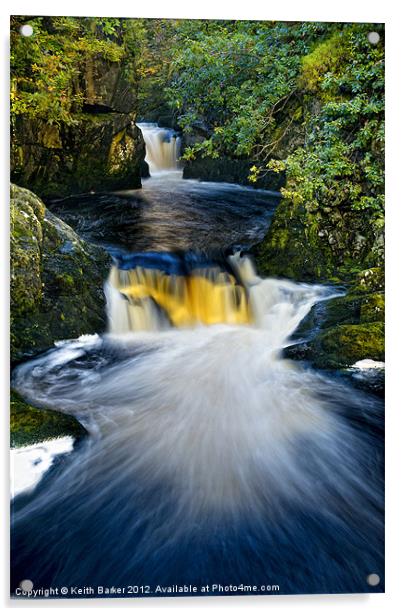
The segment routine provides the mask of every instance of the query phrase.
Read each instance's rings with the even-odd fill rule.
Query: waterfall
[[[129,270],[122,270],[114,266],[111,271],[106,289],[110,329],[111,333],[122,333],[130,331],[157,331],[170,326],[177,327],[190,327],[201,324],[208,325],[222,323],[233,324],[246,324],[252,322],[252,311],[247,296],[245,286],[220,265],[196,263],[186,274],[166,272],[160,269],[160,258],[154,267],[144,267],[139,265]],[[176,257],[175,267],[180,267],[180,258]]]
[[[145,160],[149,166],[149,170],[151,175],[166,171],[178,170],[178,161],[180,154],[180,145],[181,139],[174,130],[166,128],[161,128],[155,123],[138,123],[137,125],[142,132],[146,148],[146,155]]]
[[[107,286],[110,333],[61,342],[52,350],[18,366],[13,375],[13,387],[32,403],[74,414],[90,432],[90,438],[66,464],[60,464],[30,499],[16,499],[13,511],[13,583],[17,586],[21,579],[34,579],[36,586],[78,585],[85,579],[95,586],[136,584],[201,583],[205,580],[223,584],[251,579],[253,583],[278,582],[288,592],[316,592],[326,588],[328,570],[338,592],[363,591],[368,573],[381,570],[381,487],[372,466],[377,450],[375,430],[360,430],[344,419],[345,411],[374,425],[378,412],[377,402],[339,382],[282,358],[281,350],[313,304],[329,297],[331,290],[321,286],[257,277],[249,259],[236,254],[225,261],[163,253],[130,254],[130,269],[113,268]]]
[[[123,269],[113,266],[105,289],[108,308],[109,332],[117,334],[139,331],[156,331],[171,328],[186,328],[201,325],[227,324],[232,325],[252,325],[260,327],[271,325],[270,310],[274,309],[274,329],[288,335],[321,294],[321,287],[295,285],[289,281],[263,280],[256,275],[251,260],[237,253],[229,257],[226,263],[215,263],[190,255],[182,256],[167,254],[149,253],[149,258],[144,261],[143,255],[139,255],[138,263],[131,269]]]

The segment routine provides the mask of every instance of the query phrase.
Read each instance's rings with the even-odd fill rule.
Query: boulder
[[[384,325],[381,321],[367,324],[345,324],[332,327],[321,331],[318,335],[314,337],[309,346],[307,353],[305,353],[305,358],[312,359],[314,366],[322,368],[335,368],[350,367],[358,361],[368,358],[377,361],[384,361]]]
[[[22,447],[66,436],[70,436],[76,439],[80,439],[86,436],[87,432],[83,426],[73,417],[57,411],[46,409],[41,409],[25,402],[15,391],[11,391],[10,412],[10,443],[12,448]]]
[[[349,291],[347,295],[322,302],[313,307],[311,312],[304,320],[294,334],[293,338],[297,342],[286,349],[285,355],[290,358],[311,361],[315,367],[332,369],[347,368],[361,360],[368,359],[380,362],[384,360],[385,343],[384,330],[384,292],[360,292],[360,287],[357,283]]]
[[[51,347],[55,340],[74,338],[84,334],[103,332],[106,324],[105,302],[103,286],[110,262],[110,257],[105,251],[84,241],[66,224],[52,214],[35,194],[28,190],[12,185],[11,192],[11,361],[18,361]]]

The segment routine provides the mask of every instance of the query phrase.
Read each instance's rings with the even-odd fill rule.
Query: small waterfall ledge
[[[142,133],[145,142],[146,150],[146,155],[145,160],[149,166],[150,175],[152,176],[159,173],[179,170],[179,160],[181,144],[181,139],[177,132],[172,129],[159,127],[156,123],[148,123],[144,122],[136,124]]]

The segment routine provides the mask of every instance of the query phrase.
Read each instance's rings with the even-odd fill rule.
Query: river
[[[157,585],[190,585],[200,587],[207,585],[253,585],[260,591],[273,584],[281,594],[380,591],[384,586],[368,587],[367,578],[372,572],[383,578],[382,403],[376,397],[353,387],[338,375],[316,371],[305,365],[282,357],[292,335],[313,305],[337,294],[338,290],[323,285],[259,278],[247,251],[264,236],[278,199],[276,194],[233,185],[183,180],[176,163],[179,145],[174,131],[143,125],[152,177],[143,182],[143,190],[75,197],[56,204],[56,210],[85,237],[106,247],[114,260],[106,285],[108,332],[55,343],[55,348],[15,368],[12,385],[30,401],[75,415],[91,434],[66,456],[58,458],[35,489],[15,497],[12,510],[12,588],[23,579],[33,579],[35,586],[143,586],[136,594],[154,594]]]

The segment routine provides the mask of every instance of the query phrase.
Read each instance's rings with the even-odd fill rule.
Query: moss
[[[264,240],[253,248],[258,269],[262,275],[281,276],[298,280],[313,281],[317,279],[326,280],[335,275],[337,271],[334,265],[330,247],[327,241],[322,242],[314,219],[310,225],[309,215],[302,204],[295,205],[284,198],[277,207],[270,227]]]
[[[22,205],[23,205],[25,209],[28,205],[32,209],[35,215],[40,222],[43,221],[46,209],[45,206],[39,197],[29,190],[20,187],[13,184],[11,184],[10,189],[10,198],[13,204],[15,204],[20,210]]]
[[[88,434],[84,427],[73,417],[57,411],[37,408],[25,402],[15,391],[11,391],[10,410],[11,447],[19,447],[34,444],[46,440],[50,440],[66,436],[71,436],[77,439],[82,438]]]
[[[347,296],[334,298],[326,303],[325,308],[325,313],[321,322],[321,328],[327,328],[342,324],[358,324],[360,320],[360,316],[362,297],[351,295],[345,295]]]
[[[345,296],[332,299],[325,304],[325,311],[321,321],[321,329],[332,327],[341,324],[357,324],[367,322],[384,321],[384,293],[376,293],[356,294],[351,292]]]
[[[321,82],[327,73],[335,73],[341,66],[342,61],[347,57],[347,47],[340,33],[336,32],[329,38],[317,45],[311,53],[302,58],[301,67],[301,71],[299,79],[301,87],[313,93],[318,92],[323,99],[328,100],[333,96],[329,89],[321,89]]]
[[[67,273],[59,273],[61,274],[56,274],[54,278],[55,282],[55,284],[59,286],[60,290],[68,291],[75,288],[76,287],[76,283],[72,275],[71,275]]]
[[[361,322],[365,322],[384,321],[385,311],[385,306],[384,293],[373,293],[367,295],[363,297],[361,304],[361,312],[360,316]]]
[[[42,234],[41,219],[37,217],[36,211],[42,218],[42,210],[32,197],[26,190],[16,198],[16,192],[13,188],[11,197],[10,210],[11,252],[10,256],[11,280],[11,317],[13,318],[34,308],[35,304],[40,300],[42,291],[41,278],[41,256]]]
[[[60,132],[58,128],[55,124],[49,124],[41,127],[41,129],[38,134],[38,142],[45,147],[51,149],[62,149],[62,144],[60,136]]]
[[[11,353],[13,362],[51,347],[55,340],[77,337],[82,334],[98,333],[104,330],[106,323],[103,283],[109,267],[110,259],[106,252],[81,240],[71,228],[47,210],[38,198],[28,191],[13,186],[11,204],[12,219],[19,221],[11,228],[11,263],[12,267],[11,286]],[[30,205],[33,199],[37,201],[36,206],[40,205],[41,221],[36,217]]]
[[[384,361],[384,324],[380,322],[372,322],[372,323],[348,325],[340,325],[324,330],[315,337],[311,344],[308,357],[313,359],[314,364],[318,367],[335,368],[349,366],[362,359],[367,358],[380,361]]]
[[[334,279],[349,283],[355,280],[361,270],[373,272],[366,280],[359,280],[359,284],[363,285],[361,292],[380,290],[368,287],[368,279],[375,277],[374,272],[383,272],[382,244],[383,240],[383,229],[376,229],[375,221],[368,214],[340,207],[321,208],[317,209],[306,203],[298,202],[285,198],[277,206],[272,222],[263,241],[253,248],[258,269],[263,275],[282,276],[307,281],[327,281]]]
[[[373,267],[368,269],[361,271],[357,274],[355,283],[352,290],[356,293],[377,292],[384,291],[385,282],[384,275],[384,267]]]
[[[129,170],[127,169],[132,163],[132,157],[135,151],[135,140],[128,134],[126,128],[113,136],[109,150],[107,170],[112,175],[122,176],[127,174]]]

